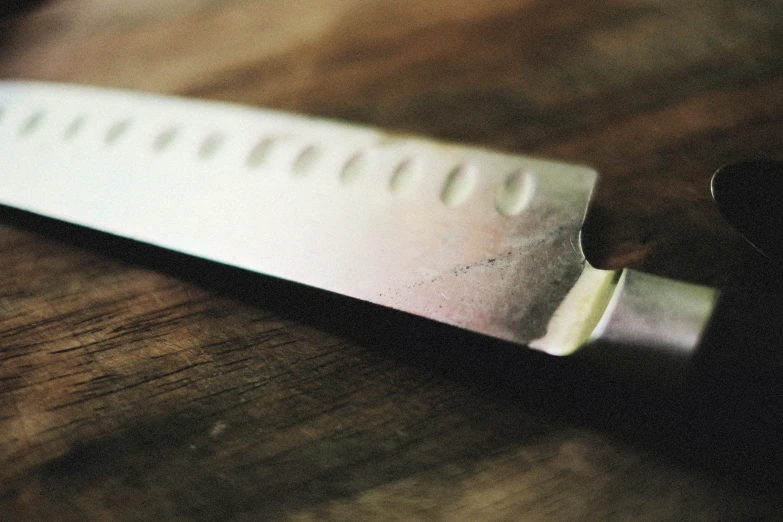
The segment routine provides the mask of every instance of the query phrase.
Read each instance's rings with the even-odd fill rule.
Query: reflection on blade
[[[253,108],[102,89],[23,82],[0,82],[0,139],[4,145],[0,161],[0,203],[191,254],[381,304],[522,344],[543,336],[552,315],[582,273],[584,262],[578,236],[596,174],[587,168],[383,133],[376,130]]]

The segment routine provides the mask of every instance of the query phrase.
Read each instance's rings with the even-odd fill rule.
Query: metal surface
[[[619,370],[631,375],[637,380],[651,382],[669,388],[676,388],[686,383],[690,366],[717,302],[718,293],[715,289],[673,280],[632,270],[624,270],[619,273],[605,310],[586,343],[583,354],[609,366],[615,371]]]
[[[375,130],[287,114],[232,105],[91,88],[6,81],[0,84],[0,203],[395,308],[525,345],[548,334],[549,340],[536,347],[560,355],[575,350],[579,343],[558,343],[550,327],[554,315],[582,275],[585,264],[578,235],[596,177],[588,168],[406,137],[394,136]],[[595,285],[591,283],[580,294],[589,295]],[[593,308],[582,315],[598,319]]]

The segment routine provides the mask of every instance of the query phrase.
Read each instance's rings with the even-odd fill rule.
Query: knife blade
[[[718,299],[716,290],[630,271],[603,271],[589,266],[582,251],[579,234],[598,174],[590,168],[456,144],[449,144],[316,118],[230,104],[92,87],[6,80],[0,83],[0,203],[5,205],[223,263],[361,299],[553,354],[594,353],[660,381],[676,382],[684,374]]]

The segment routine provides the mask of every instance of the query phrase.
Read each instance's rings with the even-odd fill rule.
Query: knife
[[[683,383],[716,315],[717,290],[629,270],[607,271],[593,268],[584,258],[579,234],[598,175],[588,167],[387,133],[380,130],[292,114],[230,104],[83,86],[4,80],[0,85],[0,204],[386,306],[558,356],[581,354],[666,387]]]

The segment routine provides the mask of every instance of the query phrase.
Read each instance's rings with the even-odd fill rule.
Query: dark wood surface
[[[556,360],[312,290],[92,233],[3,209],[0,223],[0,520],[321,520],[748,521],[783,519],[783,476],[776,432],[752,423],[730,432],[718,408],[704,416],[683,398],[664,397],[576,361]],[[430,136],[594,165],[603,175],[584,233],[587,258],[604,269],[625,266],[722,288],[738,288],[778,277],[722,221],[711,203],[708,178],[721,163],[748,157],[783,159],[783,6],[777,1],[588,0],[584,1],[510,0],[326,0],[303,2],[188,0],[49,1],[29,14],[0,22],[0,76],[117,86],[294,110]]]

